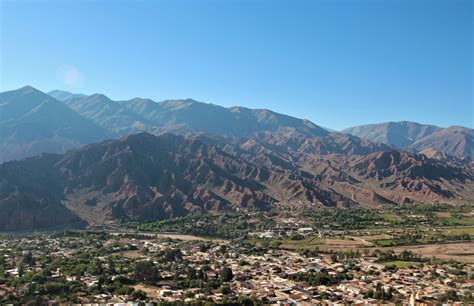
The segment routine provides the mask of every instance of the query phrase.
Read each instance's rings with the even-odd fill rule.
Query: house
[[[304,228],[300,228],[299,227],[298,232],[305,235],[309,235],[314,233],[314,229],[310,227],[302,227]]]

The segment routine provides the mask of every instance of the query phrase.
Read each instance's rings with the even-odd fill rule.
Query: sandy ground
[[[137,258],[142,257],[144,256],[142,251],[140,250],[132,250],[128,251],[124,251],[123,253],[123,256],[129,258]]]
[[[436,214],[435,212],[436,216],[441,217],[451,217],[451,213],[449,212],[436,212]]]
[[[321,250],[343,251],[354,250],[372,247],[373,246],[370,242],[354,237],[354,240],[346,239],[315,239],[311,241],[304,242],[298,241],[288,241],[282,244],[282,247],[289,250],[302,250],[304,249],[313,250],[317,248]]]
[[[213,241],[218,243],[225,244],[229,243],[229,241],[228,240],[220,239],[215,239],[190,235],[178,234],[171,234],[159,233],[155,236],[162,238],[168,238],[186,241]]]
[[[468,242],[437,244],[412,245],[408,246],[382,247],[374,247],[369,241],[353,240],[327,239],[323,241],[325,243],[306,245],[282,245],[287,249],[300,250],[305,248],[312,249],[318,248],[321,250],[342,251],[357,250],[361,252],[368,249],[371,253],[374,249],[379,249],[383,251],[393,250],[394,252],[399,253],[405,250],[409,250],[423,257],[434,257],[446,260],[452,259],[457,261],[469,263],[474,263],[474,241]]]
[[[346,247],[351,246],[356,247],[371,246],[372,244],[366,241],[361,239],[358,237],[354,237],[354,240],[344,239],[328,239],[324,240],[324,245],[329,246],[341,246]]]
[[[416,245],[408,246],[390,247],[396,252],[401,252],[404,250],[409,250],[415,253],[425,257],[434,257],[447,260],[452,259],[458,261],[470,263],[474,263],[474,242],[462,242],[460,243],[432,244],[428,245]]]
[[[158,290],[160,290],[162,288],[160,287],[153,286],[141,284],[137,284],[132,287],[136,290],[141,290],[147,293],[147,296],[153,298],[157,298],[158,296]]]
[[[137,234],[145,236],[152,238],[167,238],[180,240],[185,241],[213,241],[217,243],[223,244],[227,244],[231,241],[225,239],[211,238],[191,235],[170,233],[148,232],[138,232],[127,230],[109,230],[108,232],[113,235],[127,234],[128,233],[133,234]]]
[[[373,235],[357,236],[353,236],[356,238],[363,239],[361,240],[371,241],[383,239],[392,239],[393,237],[393,236],[386,234],[376,234],[378,235]]]

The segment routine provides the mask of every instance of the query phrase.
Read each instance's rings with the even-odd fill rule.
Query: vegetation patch
[[[381,263],[384,264],[386,266],[393,266],[399,268],[407,268],[414,267],[420,265],[420,262],[412,261],[406,261],[397,260],[393,261],[390,261]]]

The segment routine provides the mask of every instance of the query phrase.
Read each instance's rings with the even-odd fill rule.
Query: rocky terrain
[[[422,155],[393,151],[380,151],[387,147],[351,137],[334,138],[329,135],[322,137],[307,137],[305,141],[288,143],[285,132],[279,139],[277,132],[269,138],[257,133],[245,139],[229,140],[198,135],[187,137],[168,134],[157,136],[141,133],[114,140],[108,140],[63,154],[45,154],[19,161],[6,162],[0,165],[0,202],[1,230],[15,230],[83,222],[90,224],[102,224],[115,219],[126,219],[146,221],[209,211],[266,210],[280,206],[297,208],[312,205],[347,207],[359,206],[374,207],[418,200],[438,200],[449,201],[472,197],[473,177],[469,169],[445,164]],[[330,152],[329,148],[339,148]]]

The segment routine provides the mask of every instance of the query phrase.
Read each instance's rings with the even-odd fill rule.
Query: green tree
[[[139,300],[143,300],[147,299],[147,295],[144,291],[140,290],[136,290],[132,292],[132,297],[135,301]]]
[[[231,281],[233,278],[233,273],[231,268],[226,266],[221,271],[221,277],[223,281]]]
[[[141,281],[150,284],[154,283],[160,280],[161,276],[160,277],[159,269],[150,261],[140,261],[136,263],[135,264],[133,271],[134,277],[137,281]]]
[[[21,260],[21,262],[29,266],[33,265],[34,264],[34,260],[33,256],[31,252],[27,252],[29,253],[24,254]]]

